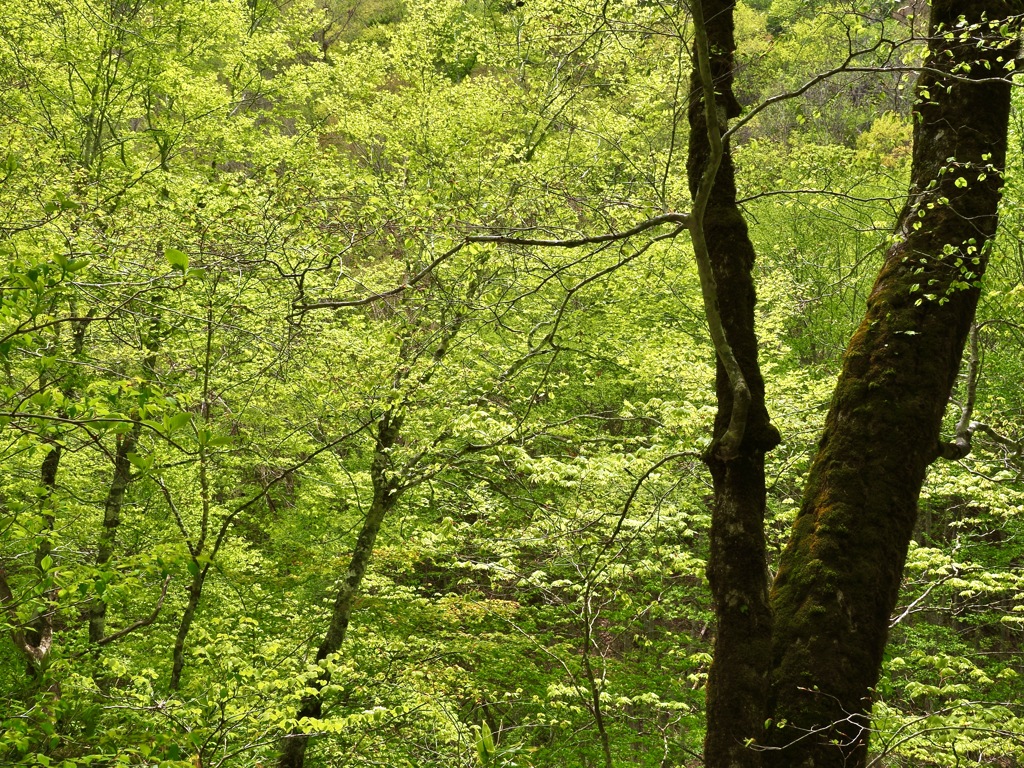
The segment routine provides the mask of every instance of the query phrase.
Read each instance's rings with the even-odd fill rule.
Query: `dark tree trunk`
[[[40,474],[41,485],[43,492],[40,502],[44,528],[35,552],[35,565],[39,572],[40,580],[45,576],[44,559],[50,558],[53,546],[51,535],[55,527],[54,502],[53,495],[56,491],[57,477],[63,452],[62,445],[56,441],[51,441],[52,447],[41,463]],[[25,641],[22,647],[28,658],[28,671],[30,675],[39,677],[47,664],[52,647],[54,631],[52,605],[48,605],[27,623],[24,635]],[[47,598],[55,597],[55,590]]]
[[[54,494],[57,488],[57,479],[63,455],[63,447],[59,436],[45,439],[44,443],[51,447],[40,464],[40,514],[43,525],[36,547],[34,561],[40,580],[46,578],[44,563],[48,558],[52,562],[53,541],[51,537],[56,525]],[[26,623],[23,629],[14,629],[13,634],[16,643],[27,659],[29,676],[41,679],[50,657],[54,639],[54,612],[56,604],[57,590],[54,586],[46,596],[49,604]],[[86,333],[92,312],[85,319],[72,323],[72,355],[75,360],[80,359],[84,346]],[[6,578],[4,571],[0,567],[0,603],[12,610],[16,602]],[[67,372],[60,386],[60,390],[66,401],[74,397],[74,376]],[[41,374],[39,380],[39,391],[46,390],[50,383],[46,374]],[[59,350],[60,327],[58,325],[55,345]],[[69,312],[76,315],[73,301]]]
[[[939,453],[940,428],[974,312],[987,259],[986,244],[995,232],[1007,141],[1010,88],[1002,61],[1016,59],[1016,43],[999,36],[998,26],[956,27],[961,16],[974,25],[984,19],[1005,19],[1020,3],[933,1],[928,68],[920,77],[910,195],[897,224],[898,240],[889,250],[868,301],[867,313],[849,344],[799,514],[771,593],[774,612],[772,703],[776,727],[770,730],[765,765],[792,768],[863,765],[866,759],[870,709],[926,469]]]
[[[114,458],[113,476],[105,499],[103,524],[100,532],[95,563],[98,569],[103,569],[113,557],[117,531],[121,523],[121,515],[127,490],[133,479],[129,455],[136,450],[141,432],[141,424],[137,421],[128,432],[118,438]],[[154,381],[161,331],[161,313],[157,312],[149,321],[149,336],[145,343],[148,354],[143,363],[143,370],[147,381]],[[106,629],[107,603],[98,596],[89,608],[89,641],[98,646],[104,638]],[[162,301],[161,294],[154,294],[151,300],[152,307],[159,307]],[[137,412],[132,418],[138,418]]]
[[[30,678],[41,679],[49,660],[53,639],[53,616],[50,606],[45,607],[29,620],[23,624],[17,613],[18,602],[7,579],[7,572],[0,562],[0,604],[9,614],[12,640],[24,656]],[[54,527],[54,518],[51,498],[56,488],[56,482],[62,451],[60,443],[53,440],[51,449],[41,463],[40,475],[42,494],[40,501],[44,527],[36,547],[34,562],[40,581],[44,580],[46,567],[44,562],[52,550],[51,534]],[[54,596],[52,590],[48,597]]]
[[[169,684],[170,690],[176,691],[180,688],[185,659],[185,647],[190,630],[200,603],[209,565],[201,566],[196,556],[191,559],[193,574],[192,579],[187,589],[188,597],[185,608],[179,621],[179,625],[172,651],[172,668]]]
[[[338,590],[328,630],[317,652],[316,661],[320,662],[340,650],[346,636],[354,601],[358,595],[361,583],[371,559],[376,537],[388,512],[395,506],[400,494],[399,482],[389,474],[390,462],[387,453],[397,442],[403,419],[389,410],[378,422],[374,456],[371,463],[372,501],[353,550],[348,569]],[[309,736],[296,729],[283,740],[278,768],[303,768]],[[323,669],[311,685],[315,692],[304,695],[296,719],[319,719],[322,715],[322,690],[331,681],[330,669]]]
[[[715,384],[718,403],[712,446],[704,457],[713,478],[714,494],[708,573],[717,619],[714,655],[707,687],[707,733],[704,750],[705,764],[711,768],[760,766],[760,754],[748,746],[760,739],[766,714],[772,617],[769,606],[764,529],[765,497],[764,456],[779,443],[779,434],[771,424],[764,400],[764,384],[758,362],[758,346],[754,326],[755,292],[751,273],[755,255],[745,222],[737,206],[733,163],[727,141],[702,224],[716,284],[724,334],[741,368],[751,395],[747,424],[737,456],[725,459],[715,450],[729,426],[733,408],[733,386],[719,357]],[[702,4],[719,113],[727,118],[739,116],[740,108],[732,92],[734,39],[733,32],[733,0],[705,0]],[[709,168],[711,150],[700,75],[696,68],[692,74],[689,109],[690,139],[687,169],[691,194],[696,197],[701,178]]]
[[[118,441],[114,459],[113,477],[105,500],[103,526],[99,538],[96,560],[96,568],[103,569],[112,558],[117,529],[121,521],[121,512],[126,491],[131,480],[131,465],[127,454],[134,452],[139,434],[139,426],[134,426],[132,430],[122,436]],[[100,596],[92,602],[89,612],[89,641],[96,645],[105,637],[107,604]]]

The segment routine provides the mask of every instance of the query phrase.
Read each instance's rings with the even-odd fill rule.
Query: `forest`
[[[882,768],[1024,766],[1024,104],[1019,0],[0,0],[0,765],[52,768],[370,768]]]

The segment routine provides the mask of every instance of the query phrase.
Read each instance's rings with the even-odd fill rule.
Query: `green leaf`
[[[167,247],[164,252],[164,255],[171,268],[177,270],[184,272],[188,270],[189,259],[187,254],[175,248]]]
[[[479,734],[476,745],[479,760],[482,765],[488,764],[495,752],[495,746],[491,729],[486,721],[482,721]]]
[[[59,191],[56,196],[58,205],[61,210],[78,210],[81,206],[77,203]]]
[[[129,462],[141,470],[145,471],[150,469],[155,461],[153,456],[144,457],[134,452],[130,452],[126,455]]]
[[[191,415],[187,413],[177,413],[167,418],[166,422],[168,431],[173,431],[182,428],[191,422]]]

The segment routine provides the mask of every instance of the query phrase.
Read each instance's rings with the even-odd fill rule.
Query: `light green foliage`
[[[700,459],[714,416],[714,364],[687,242],[659,231],[583,250],[463,242],[464,235],[506,232],[547,239],[620,231],[663,210],[684,210],[689,21],[681,4],[533,2],[82,2],[0,3],[0,572],[12,593],[2,599],[0,763],[31,765],[257,766],[272,763],[281,736],[296,727],[312,734],[311,765],[550,766],[602,764],[599,713],[615,765],[688,765],[699,752],[713,621],[704,575],[711,486]],[[1000,445],[978,432],[973,456],[932,473],[876,713],[884,760],[956,765],[956,754],[1009,759],[1020,736],[1021,531],[1020,372],[1019,145],[1014,148],[1004,224],[981,312],[984,367],[975,415],[1012,442]],[[787,441],[769,456],[769,541],[784,542],[841,354],[889,236],[910,160],[905,77],[843,76],[763,113],[734,136],[739,185],[757,249],[758,323],[771,412]],[[907,32],[892,15],[851,15],[830,4],[811,16],[785,2],[740,7],[737,91],[748,106],[829,66],[843,45]],[[376,428],[385,413],[402,416],[401,434],[383,458],[402,495],[382,529],[341,651],[316,665],[314,655],[372,495]],[[322,720],[296,723],[294,714],[323,667],[331,671]],[[30,675],[18,633],[50,621],[54,642]],[[119,448],[131,472],[116,525],[109,510]],[[89,613],[103,604],[107,642],[89,644]],[[61,445],[55,487],[42,483],[43,463]],[[170,685],[176,637],[183,666],[177,690]],[[104,529],[112,531],[110,559],[98,558]]]
[[[764,33],[758,35],[759,17],[755,14],[740,14],[746,25],[748,39],[740,38],[739,57],[746,71],[737,80],[737,94],[742,102],[755,104],[763,98],[809,86],[800,98],[787,100],[755,117],[756,132],[775,140],[856,145],[858,135],[867,130],[879,115],[892,110],[905,116],[913,97],[912,88],[915,75],[906,68],[918,65],[924,46],[918,41],[906,40],[908,21],[886,3],[874,3],[862,9],[848,3],[775,1],[767,13]],[[846,60],[851,66],[878,70],[837,72],[822,79],[819,74],[836,70]]]
[[[869,280],[874,275],[889,238],[907,168],[908,155],[894,155],[884,139],[871,146],[883,148],[882,152],[809,142],[792,142],[784,148],[754,139],[737,152],[737,162],[744,170],[742,191],[753,219],[752,238],[765,258],[761,265],[762,327],[805,365],[834,364],[861,316]]]

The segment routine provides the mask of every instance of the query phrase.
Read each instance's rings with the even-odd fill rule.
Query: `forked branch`
[[[972,451],[974,434],[979,431],[985,433],[996,443],[1019,457],[1024,451],[1024,443],[1002,435],[990,426],[973,418],[981,367],[981,360],[979,342],[979,332],[984,323],[976,323],[971,326],[967,347],[969,357],[966,378],[965,394],[953,441],[941,443],[939,447],[938,456],[948,460],[957,460],[965,458]]]

